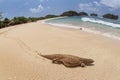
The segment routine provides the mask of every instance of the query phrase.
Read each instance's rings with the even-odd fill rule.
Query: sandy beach
[[[39,21],[37,22],[24,24],[12,26],[12,27],[5,28],[0,30],[0,80],[120,80],[120,41],[118,40],[113,39],[94,34],[85,32],[81,30],[78,30],[61,28],[41,23],[43,21]],[[94,64],[96,65],[92,66],[88,66],[84,68],[79,67],[75,68],[66,68],[65,66],[61,65],[54,64],[49,60],[37,55],[38,54],[34,52],[36,51],[40,52],[43,54],[68,54],[75,55],[80,57],[91,58],[95,60]]]

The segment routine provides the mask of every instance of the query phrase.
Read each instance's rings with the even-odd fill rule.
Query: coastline
[[[47,22],[47,21],[52,20],[52,19],[45,20],[42,22],[43,24],[48,24],[56,27],[57,26],[57,27],[61,27],[61,28],[69,28],[69,29],[79,29],[79,30],[82,30],[89,33],[88,33],[97,34],[97,35],[103,36],[108,38],[116,39],[116,40],[120,40],[120,37],[110,33],[108,33],[106,32],[106,33],[102,33],[101,31],[98,30],[92,30],[88,28],[85,28],[84,26],[76,26],[76,25],[73,25],[68,23],[68,24],[64,24],[64,23],[54,23],[54,22]],[[104,23],[104,21],[100,21],[100,22],[98,22],[96,21],[96,23],[100,23],[101,22]],[[87,19],[85,22],[90,20],[88,20],[88,18],[84,18]],[[110,23],[106,25],[109,25],[114,23]],[[57,19],[57,18],[53,18],[53,19]],[[62,18],[64,18],[63,16]],[[86,24],[85,26],[87,26]],[[108,22],[105,22],[108,23]],[[119,27],[118,25],[116,24]],[[91,20],[91,21],[93,21]],[[59,17],[58,17],[59,18]],[[61,18],[61,17],[60,18]],[[84,21],[84,20],[83,21]],[[93,25],[94,26],[94,25]]]
[[[87,32],[80,30],[67,29],[51,26],[53,25],[43,24],[42,21],[37,21],[39,22],[30,23],[19,25],[14,26],[15,28],[11,27],[12,29],[0,35],[0,46],[1,50],[0,51],[0,79],[3,80],[69,80],[116,80],[120,79],[119,75],[120,73],[120,63],[119,65],[120,60],[119,56],[120,56],[119,52],[120,48],[120,41],[101,36],[99,36],[95,34],[91,34]],[[69,54],[78,56],[82,57],[91,58],[95,60],[94,66],[88,66],[84,68],[79,67],[77,68],[67,68],[62,65],[60,65],[52,64],[50,60],[41,57],[34,53],[34,49],[35,50],[42,53],[43,54],[55,54],[59,53],[64,54]],[[8,30],[10,27],[9,28],[1,29],[0,32]]]

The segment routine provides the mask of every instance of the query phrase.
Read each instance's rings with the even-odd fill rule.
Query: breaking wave
[[[116,23],[109,22],[102,20],[94,18],[93,18],[84,17],[80,19],[85,22],[89,22],[101,24],[109,26],[116,28],[120,28],[120,24],[116,24]]]

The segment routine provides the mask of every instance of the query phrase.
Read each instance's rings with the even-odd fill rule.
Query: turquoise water
[[[70,17],[58,18],[49,20],[45,22],[45,23],[58,26],[59,27],[64,27],[68,28],[79,29],[81,28],[85,31],[93,33],[102,35],[108,37],[109,37],[120,40],[120,21],[118,20],[114,20],[106,19],[95,17],[85,17],[73,16],[75,17]]]

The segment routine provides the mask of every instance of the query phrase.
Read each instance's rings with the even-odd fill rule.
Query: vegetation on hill
[[[0,13],[0,28],[8,27],[8,26],[20,24],[31,22],[34,22],[40,20],[51,18],[58,17],[59,17],[63,16],[61,17],[66,16],[88,16],[88,13],[84,12],[81,12],[79,13],[75,11],[68,11],[64,12],[60,15],[56,16],[58,15],[51,15],[53,14],[47,15],[44,17],[31,17],[27,18],[23,16],[18,17],[14,17],[14,18],[10,20],[11,19],[5,18],[3,20],[2,13]],[[116,20],[119,18],[118,15],[116,15],[108,13],[109,14],[105,14],[104,13],[103,18],[113,19]],[[90,16],[99,16],[95,13],[91,13]]]
[[[90,16],[98,17],[96,16],[99,16],[95,13],[91,13]]]
[[[2,15],[0,15],[0,28],[8,27],[8,26],[20,24],[31,22],[36,22],[34,21],[45,19],[45,17],[41,17],[39,18],[35,17],[31,17],[27,18],[23,16],[17,17],[15,17],[12,19],[11,20],[7,18],[4,18],[2,21]]]
[[[57,15],[47,15],[43,18],[50,18],[59,17]]]
[[[88,16],[88,13],[84,12],[81,12],[77,15],[82,16]]]
[[[28,19],[23,16],[19,17],[15,17],[12,19],[13,23],[11,24],[15,25],[18,24],[27,23],[28,21]]]
[[[59,16],[88,16],[88,14],[86,12],[82,12],[78,13],[75,11],[67,11],[63,13]]]
[[[119,18],[118,15],[113,15],[115,14],[106,13],[108,14],[104,14],[103,17],[104,18],[113,19],[117,20]]]
[[[61,16],[78,16],[78,13],[74,11],[67,11],[63,13],[62,12]]]

